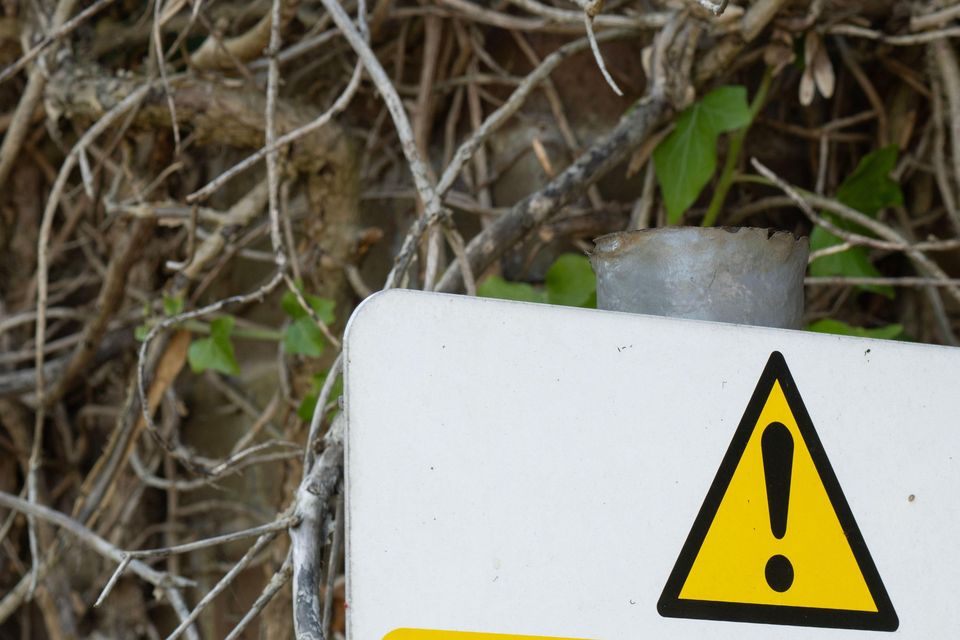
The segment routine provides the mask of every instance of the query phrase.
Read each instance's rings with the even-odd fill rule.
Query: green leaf
[[[318,393],[308,393],[302,400],[297,409],[297,414],[300,419],[308,422],[312,420],[312,416],[315,410],[318,399]]]
[[[745,88],[740,86],[724,86],[715,90],[687,109],[678,117],[674,130],[655,148],[653,156],[655,171],[662,192],[670,224],[678,222],[686,210],[692,205],[715,172],[717,159],[716,141],[719,134],[741,128],[749,124],[751,117]]]
[[[747,91],[745,86],[721,86],[708,94],[699,102],[700,112],[704,127],[716,134],[734,131],[748,125],[751,120],[751,114],[747,99]]]
[[[138,325],[135,329],[135,339],[139,342],[143,342],[146,338],[152,328],[150,324],[145,323],[145,324]]]
[[[327,372],[322,372],[313,376],[313,381],[311,389],[305,396],[298,407],[297,414],[303,421],[310,421],[315,410],[319,395],[327,376]],[[330,398],[336,398],[342,394],[343,390],[343,380],[341,375],[337,379],[334,383],[330,394]]]
[[[836,196],[840,202],[870,216],[875,216],[881,209],[890,206],[903,204],[903,195],[899,184],[889,176],[896,164],[898,156],[898,149],[896,145],[890,145],[863,157],[854,171],[843,182],[838,189]]]
[[[304,293],[301,288],[301,294],[323,323],[329,325],[333,323],[335,319],[334,315],[335,301],[325,298]],[[310,314],[305,310],[297,299],[296,295],[288,289],[281,298],[281,307],[288,316],[294,319],[309,318]]]
[[[294,292],[288,289],[281,298],[281,306],[284,312],[294,320],[288,325],[283,334],[283,345],[286,353],[314,357],[320,356],[323,352],[325,345],[324,335],[311,315],[303,308]],[[315,313],[318,319],[326,325],[332,324],[335,319],[334,313],[335,301],[305,293],[301,283],[297,283],[298,290]]]
[[[669,222],[673,224],[679,221],[684,212],[695,202],[701,191],[715,171],[716,165],[716,140],[714,136],[704,133],[697,125],[694,112],[687,110],[678,119],[674,131],[655,148],[653,156],[656,175],[663,195]]]
[[[547,272],[545,281],[547,301],[552,304],[592,308],[596,308],[596,279],[588,259],[584,256],[571,253],[560,255]]]
[[[810,265],[810,275],[816,277],[878,277],[882,275],[871,262],[867,247],[857,246],[842,252],[820,257],[814,260]],[[810,238],[810,248],[812,252],[842,244],[842,240],[818,226],[813,229]],[[860,285],[859,288],[882,295],[890,299],[894,298],[894,290],[891,286],[869,285]],[[823,215],[839,226],[843,226],[838,219],[828,214]]]
[[[240,371],[230,337],[236,320],[231,316],[225,316],[214,320],[210,324],[210,337],[196,340],[192,342],[188,350],[188,360],[193,371],[199,373],[209,369],[236,376]]]
[[[863,156],[856,168],[843,182],[837,190],[837,200],[873,218],[884,207],[902,204],[903,196],[899,184],[888,176],[897,162],[898,150],[895,144]],[[822,257],[814,260],[810,267],[811,275],[830,277],[880,277],[880,273],[870,261],[868,250],[864,247],[854,247],[843,252]],[[811,234],[811,252],[842,244],[842,240],[818,226]],[[874,235],[867,230],[831,214],[823,215],[838,227],[865,235]],[[892,286],[860,285],[860,289],[877,293],[891,299],[895,296]]]
[[[899,324],[892,324],[881,327],[873,328],[855,327],[841,321],[832,319],[822,319],[813,323],[806,328],[810,331],[842,335],[882,339],[896,339],[903,336],[903,326]]]
[[[163,298],[162,303],[164,314],[169,317],[179,315],[184,310],[184,300],[182,296],[170,296],[164,295]]]
[[[336,304],[334,300],[308,294],[305,297],[308,303],[317,315],[318,318],[326,325],[334,324],[335,318],[334,312]]]
[[[547,301],[546,294],[526,283],[510,282],[497,275],[487,277],[478,287],[477,292],[478,296],[492,298],[528,302],[542,303]]]
[[[217,339],[228,339],[232,332],[235,324],[235,317],[228,315],[214,319],[210,324],[210,336]]]
[[[281,308],[288,316],[295,319],[307,316],[309,315],[302,307],[293,292],[287,289],[284,293],[281,299]]]
[[[323,333],[312,318],[304,312],[304,316],[293,320],[283,333],[283,345],[286,353],[315,357],[320,356],[323,352],[325,345]]]

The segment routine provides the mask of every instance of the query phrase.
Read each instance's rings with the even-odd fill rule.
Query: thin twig
[[[919,269],[926,272],[933,278],[939,281],[951,296],[960,302],[960,286],[954,285],[943,269],[921,251],[909,245],[905,238],[886,225],[847,206],[832,200],[811,194],[802,195],[793,187],[760,162],[755,158],[750,161],[755,169],[792,199],[806,216],[815,224],[819,224],[841,239],[875,246],[879,243],[887,242],[891,246],[902,248]],[[814,211],[813,206],[827,208],[850,221],[855,222],[884,239],[879,242],[865,236],[848,232],[834,225]]]
[[[960,4],[957,4],[924,14],[911,17],[910,22],[910,27],[911,31],[921,31],[936,27],[940,27],[960,16]]]
[[[327,340],[338,349],[341,347],[341,343],[332,333],[327,325],[318,315],[316,311],[307,301],[300,288],[289,275],[284,274],[284,279],[287,285],[288,290],[294,295],[299,305],[310,317]]]
[[[946,126],[942,95],[942,83],[934,77],[931,97],[933,134],[933,146],[931,154],[936,182],[943,202],[949,217],[956,230],[960,231],[960,211],[951,178],[947,169],[948,164],[945,151],[946,143],[945,127]]]
[[[12,509],[48,522],[68,532],[98,554],[114,562],[123,563],[126,557],[125,553],[74,519],[60,512],[41,505],[31,503],[16,496],[0,491],[0,507]],[[131,560],[128,568],[145,581],[158,587],[165,588],[173,586],[180,587],[196,586],[193,581],[180,577],[157,571],[137,560]]]
[[[312,468],[315,455],[314,451],[319,439],[320,428],[326,411],[326,407],[330,400],[330,395],[338,377],[342,373],[343,355],[341,352],[328,369],[324,383],[319,393],[309,428],[304,455],[304,471]]]
[[[957,54],[951,43],[941,40],[930,45],[931,51],[937,67],[942,83],[943,91],[949,107],[949,127],[952,153],[955,186],[959,190],[955,192],[960,197],[960,65],[957,60]],[[954,223],[960,225],[960,221],[954,219]]]
[[[41,221],[37,245],[37,316],[35,328],[35,357],[36,393],[38,406],[35,416],[34,435],[27,481],[29,502],[37,502],[37,476],[41,463],[43,444],[43,428],[45,420],[46,388],[44,364],[44,346],[46,335],[46,313],[48,286],[49,241],[54,217],[67,181],[78,160],[80,150],[90,144],[120,117],[146,96],[151,86],[146,84],[123,100],[86,131],[64,160],[50,193]],[[30,593],[35,589],[39,562],[39,551],[36,538],[34,516],[29,516],[28,520],[29,528],[29,543],[33,560]]]
[[[186,458],[168,441],[158,432],[147,400],[146,385],[147,353],[151,344],[156,337],[170,328],[187,320],[196,319],[215,313],[232,306],[245,304],[255,301],[261,301],[272,292],[284,281],[284,274],[277,270],[268,282],[251,292],[228,297],[201,308],[164,319],[155,325],[146,335],[138,350],[137,373],[137,393],[140,403],[141,414],[151,436],[170,453],[175,456],[195,472],[207,475],[211,473],[209,469],[199,466],[191,460]]]
[[[439,179],[436,191],[442,196],[452,187],[466,163],[489,136],[500,128],[524,103],[529,95],[538,85],[549,77],[552,72],[560,63],[590,46],[589,39],[583,38],[563,46],[550,54],[534,69],[530,72],[500,107],[486,118],[481,126],[475,129],[467,140],[462,143],[455,153],[452,160]],[[631,32],[619,30],[601,33],[597,39],[601,41],[620,39],[632,36]]]
[[[46,35],[29,50],[16,61],[0,71],[0,83],[4,82],[20,71],[45,51],[55,41],[71,33],[92,17],[113,3],[116,0],[96,0],[73,18],[54,29]]]
[[[559,175],[540,191],[529,196],[513,207],[509,213],[499,217],[487,228],[471,240],[466,249],[469,264],[474,273],[479,273],[530,230],[535,228],[597,181],[639,146],[669,113],[668,101],[664,95],[651,95],[628,112],[612,132],[597,142]],[[462,279],[459,263],[455,262],[446,272],[437,287],[438,291],[452,292],[460,288]]]
[[[0,188],[5,187],[11,172],[19,157],[36,109],[42,97],[47,81],[49,69],[44,69],[42,65],[35,65],[28,75],[27,85],[23,90],[10,124],[0,146]],[[55,32],[64,24],[76,5],[76,0],[58,0],[53,16],[51,26]],[[34,4],[33,8],[39,11],[39,7]]]
[[[396,89],[377,58],[359,30],[354,25],[338,0],[321,0],[336,24],[359,57],[381,95],[393,121],[425,212],[417,224],[425,229],[431,226],[444,214],[442,203],[430,180],[430,173],[419,152],[408,117]],[[388,276],[385,288],[395,287],[406,270],[407,264],[398,260]],[[411,239],[409,233],[397,257],[408,255],[413,245],[418,241],[419,237]]]
[[[594,58],[602,75],[615,94],[622,97],[624,94],[612,77],[607,68],[597,42],[596,36],[593,29],[593,18],[586,10],[584,13],[584,23],[588,38]]]
[[[841,24],[827,27],[825,31],[830,34],[864,38],[896,46],[911,46],[960,37],[960,27],[952,27],[934,31],[926,31],[914,34],[902,35],[891,35],[878,31],[855,25]]]
[[[72,354],[65,370],[59,377],[56,384],[46,397],[47,404],[51,405],[63,397],[75,380],[89,365],[93,359],[108,328],[109,321],[123,300],[129,274],[132,267],[142,256],[142,252],[153,234],[156,221],[147,219],[134,222],[122,238],[111,259],[95,306],[96,314],[85,324],[78,344]]]
[[[270,38],[268,50],[268,75],[265,120],[265,147],[272,149],[267,154],[266,159],[268,182],[268,209],[270,224],[270,237],[278,271],[284,274],[288,260],[282,237],[279,206],[279,151],[276,147],[276,108],[279,79],[279,64],[277,59],[281,46],[281,21],[282,0],[273,0],[270,27]]]
[[[338,494],[335,514],[333,522],[334,530],[329,552],[326,581],[324,592],[322,627],[325,637],[329,637],[332,618],[332,608],[336,581],[339,565],[340,555],[344,532],[344,509],[345,499],[342,491]]]
[[[719,0],[718,2],[714,2],[711,0],[697,0],[698,4],[705,9],[713,13],[714,15],[719,16],[723,14],[728,4],[728,0]]]
[[[109,595],[119,579],[128,567],[132,560],[132,558],[127,554],[117,566],[115,570],[101,592],[94,604],[94,608],[99,608]]]
[[[230,585],[233,581],[273,539],[277,536],[278,532],[274,531],[263,535],[255,542],[240,560],[236,562],[226,574],[204,596],[189,614],[173,632],[167,636],[167,640],[175,640],[180,637],[210,603],[214,599]]]
[[[289,552],[279,570],[273,575],[256,600],[242,618],[225,638],[225,640],[237,640],[246,628],[262,611],[271,600],[290,579],[293,573],[292,564],[292,556]]]
[[[311,122],[287,133],[277,138],[272,145],[265,146],[224,172],[220,174],[201,188],[185,197],[188,203],[197,202],[207,198],[236,176],[253,166],[269,154],[277,151],[292,143],[325,126],[338,114],[348,106],[360,85],[362,66],[358,63],[347,86],[330,108]]]
[[[581,11],[596,18],[597,25],[603,27],[638,29],[661,28],[671,19],[671,12],[644,12],[637,15],[611,15],[599,13],[603,2],[596,0],[572,0],[581,7]],[[582,24],[582,12],[559,9],[544,4],[535,0],[508,0],[513,4],[533,14],[546,18],[552,22],[574,25]],[[451,0],[440,0],[446,4],[459,7],[468,4],[467,0],[459,0],[455,3]],[[498,25],[507,28],[517,28],[512,25]]]
[[[173,555],[187,553],[240,540],[258,536],[268,533],[281,531],[297,524],[297,516],[287,515],[269,523],[240,531],[219,535],[189,543],[185,543],[168,547],[140,550],[128,550],[124,553],[130,558],[163,558]]]
[[[960,286],[960,279],[919,277],[860,277],[838,276],[836,277],[805,277],[804,284],[811,286],[839,285],[860,286],[888,286],[911,287],[955,287]]]

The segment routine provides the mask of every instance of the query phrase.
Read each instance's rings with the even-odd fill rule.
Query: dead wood
[[[178,124],[191,129],[199,143],[257,149],[264,145],[266,100],[262,94],[250,92],[242,83],[191,76],[170,78]],[[54,120],[67,118],[80,124],[97,120],[147,81],[143,78],[126,74],[117,76],[93,67],[64,66],[49,80],[44,99],[48,116]],[[352,149],[346,134],[334,121],[327,126],[315,131],[293,144],[289,156],[290,163],[301,172],[314,173],[326,168],[333,169],[352,165]],[[135,112],[134,126],[161,129],[170,127],[170,118],[163,87],[157,83],[149,92]],[[277,130],[281,135],[314,121],[320,113],[309,106],[292,101],[282,100],[277,104]]]
[[[474,273],[482,272],[509,248],[539,227],[564,206],[573,201],[625,159],[661,124],[670,112],[670,104],[666,95],[655,96],[630,111],[610,134],[596,143],[545,188],[514,206],[509,213],[499,218],[470,242],[466,250],[470,266]],[[438,291],[457,291],[462,285],[462,277],[459,264],[454,262],[437,286]]]

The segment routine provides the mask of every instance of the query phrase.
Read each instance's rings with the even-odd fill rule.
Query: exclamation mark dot
[[[761,438],[761,446],[769,516],[771,531],[778,540],[783,539],[786,533],[792,472],[794,443],[793,438],[788,428],[780,422],[772,422],[765,429]],[[781,593],[787,591],[793,583],[794,575],[793,566],[787,557],[778,554],[772,556],[768,561],[765,568],[766,581],[773,590]]]

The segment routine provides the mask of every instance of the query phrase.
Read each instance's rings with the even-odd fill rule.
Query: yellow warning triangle
[[[900,623],[880,577],[781,353],[772,353],[657,605],[662,616],[776,624],[895,631]]]

